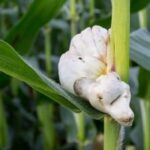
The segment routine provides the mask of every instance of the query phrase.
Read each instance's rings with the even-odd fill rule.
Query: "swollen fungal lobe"
[[[129,105],[131,97],[130,94],[130,88],[125,82],[121,81],[117,73],[114,72],[106,73],[108,69],[107,62],[107,55],[109,48],[109,44],[108,40],[109,38],[109,34],[107,30],[99,26],[94,26],[91,28],[87,28],[80,33],[76,35],[72,38],[69,50],[61,56],[59,63],[59,78],[62,85],[65,89],[74,94],[84,98],[89,101],[90,104],[95,108],[100,111],[102,111],[110,115],[118,122],[123,125],[130,126],[132,123],[134,115]]]
[[[60,81],[63,87],[69,91],[75,94],[75,92],[73,88],[75,81],[82,77],[87,77],[92,79],[96,79],[99,76],[106,71],[106,65],[101,58],[102,57],[106,57],[106,44],[107,34],[104,37],[104,33],[108,33],[107,32],[107,30],[103,28],[98,26],[94,26],[92,29],[88,28],[84,30],[79,34],[76,35],[72,38],[69,50],[64,54],[61,56],[59,64],[59,75]],[[97,47],[96,44],[98,40],[102,44],[97,44]],[[102,32],[103,34],[100,33]]]

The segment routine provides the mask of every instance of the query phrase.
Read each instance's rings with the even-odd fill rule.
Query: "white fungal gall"
[[[108,44],[109,34],[107,30],[103,28],[98,26],[93,26],[95,27],[85,29],[81,33],[74,36],[71,42],[69,50],[61,56],[59,63],[59,75],[60,81],[63,87],[70,92],[84,98],[89,101],[90,104],[96,109],[105,113],[109,114],[113,118],[119,123],[126,126],[130,126],[133,121],[134,115],[129,105],[131,98],[130,90],[129,85],[122,81],[121,80],[117,73],[114,72],[106,73],[107,67],[107,56]]]
[[[90,103],[94,107],[98,110],[102,111],[108,114],[113,118],[119,123],[125,126],[131,126],[134,118],[134,115],[129,105],[130,103],[131,97],[129,85],[124,82],[120,80],[119,76],[114,72],[112,72],[105,75],[100,76],[97,80],[90,85],[88,98]]]

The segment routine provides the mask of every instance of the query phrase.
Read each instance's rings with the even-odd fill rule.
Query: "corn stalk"
[[[115,65],[115,70],[121,77],[124,81],[128,82],[129,66],[129,36],[130,16],[130,0],[112,0],[112,18],[111,31],[110,44],[111,46],[110,51],[108,54],[108,63],[115,63],[113,64],[109,64],[110,66]],[[114,150],[119,149],[118,144],[119,135],[120,131],[120,125],[113,120],[113,119],[108,116],[105,116],[104,121],[104,149],[107,150]]]
[[[74,113],[75,121],[76,121],[77,129],[78,131],[77,136],[79,143],[79,149],[81,150],[83,149],[84,139],[85,141],[85,136],[84,121],[84,116],[83,112],[79,112],[81,113]],[[77,22],[78,16],[76,12],[76,0],[70,0],[70,11],[71,27],[71,36],[73,37],[77,32],[76,24]]]
[[[56,144],[55,137],[55,132],[53,118],[53,111],[54,107],[52,103],[42,103],[37,106],[38,119],[39,118],[41,124],[41,128],[43,136],[44,148],[46,150],[53,150],[55,147],[55,142]],[[47,75],[50,76],[50,74],[52,70],[52,66],[50,60],[51,62],[51,53],[50,36],[50,29],[47,24],[47,26],[45,26],[44,34],[45,38],[45,66]]]
[[[150,116],[149,118],[150,112],[150,100],[149,102],[150,98],[149,100],[143,99],[141,100],[140,101],[141,110],[142,116],[143,132],[144,140],[144,150],[149,150],[150,148],[150,141],[149,143],[150,137]]]
[[[8,129],[6,119],[5,113],[3,105],[2,93],[0,90],[0,149],[3,149],[7,146],[8,142]]]
[[[90,0],[89,2],[89,6],[90,10],[89,8],[90,18],[90,23],[88,24],[92,25],[95,19],[95,13],[94,15],[95,11],[94,13],[95,7],[95,0]]]
[[[139,13],[139,21],[141,28],[147,28],[148,23],[147,16],[147,9],[146,8],[142,9]]]

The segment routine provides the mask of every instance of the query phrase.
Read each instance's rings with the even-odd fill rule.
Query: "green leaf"
[[[78,112],[81,110],[85,112],[93,118],[98,119],[102,118],[103,117],[102,113],[94,109],[89,103],[84,100],[69,93],[62,88],[61,87],[61,86],[52,80],[48,78],[43,74],[39,71],[34,68],[26,61],[20,56],[16,52],[12,47],[5,42],[4,41],[0,41],[0,71],[1,71],[9,75],[27,83],[28,84],[34,89],[43,94],[49,97],[60,104],[65,106],[70,109],[76,112]]]
[[[8,77],[7,75],[0,72],[0,89],[1,89],[9,85],[10,81],[9,75]]]
[[[146,100],[150,101],[150,71],[145,70],[147,69],[141,68],[140,67],[139,75],[139,79],[138,77],[139,81],[139,86],[138,95],[142,98],[144,99],[142,100]]]
[[[6,41],[15,47],[18,52],[23,54],[27,52],[28,52],[32,45],[38,32],[40,28],[56,15],[61,7],[65,2],[67,0],[34,0],[30,7],[29,8],[26,14],[21,18],[17,24],[13,27],[5,38]]]
[[[111,0],[98,0],[100,1],[95,1],[95,8],[99,9],[100,11],[100,17],[96,18],[93,24],[91,25],[97,24],[106,28],[110,28],[111,22],[111,11],[112,13],[111,6]],[[137,12],[145,7],[147,6],[145,5],[148,5],[150,1],[148,0],[131,0],[130,3],[130,7],[131,13],[133,13]]]
[[[148,0],[131,0],[131,5],[130,3],[131,7],[131,12],[133,13],[137,12],[142,9],[146,7],[149,3],[150,1]]]
[[[138,95],[145,100],[150,100],[150,92],[149,94],[150,88],[150,33],[145,29],[141,29],[136,31],[131,34],[131,41],[130,46],[131,52],[130,50],[131,58],[131,59],[137,63],[137,64],[141,66],[140,68],[139,75],[139,90]]]
[[[150,33],[145,29],[140,29],[132,33],[130,37],[131,37],[130,42],[130,54],[131,60],[132,60],[147,70],[150,71]]]

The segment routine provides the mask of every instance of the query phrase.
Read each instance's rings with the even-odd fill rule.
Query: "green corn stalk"
[[[45,104],[47,103],[41,103],[43,104],[39,104],[37,107],[37,109],[38,117],[40,121],[41,129],[43,137],[44,147],[45,150],[54,150],[55,148],[55,135],[53,119],[53,105],[49,103]]]
[[[89,6],[90,10],[89,8],[90,12],[90,25],[92,25],[95,19],[94,11],[95,5],[95,0],[90,0],[89,2]]]
[[[76,8],[76,0],[70,0],[70,14],[71,28],[71,36],[73,36],[77,33],[76,28],[76,24],[78,16],[77,17]]]
[[[0,150],[5,148],[8,143],[8,129],[6,121],[6,118],[3,106],[2,93],[0,90]]]
[[[144,150],[149,150],[150,148],[150,141],[149,143],[150,137],[150,100],[149,102],[150,98],[149,100],[143,99],[141,100],[140,101],[141,110],[142,116],[143,132],[144,138]]]
[[[144,96],[143,95],[140,101],[141,110],[142,116],[143,132],[144,142],[144,150],[149,150],[150,148],[150,141],[149,143],[150,137],[150,93],[149,95],[150,91],[150,82],[149,77],[150,73],[147,71],[141,68],[140,70],[139,79],[140,81],[140,78],[145,78],[147,79],[144,81],[141,79],[141,83],[143,81],[145,85],[143,85],[147,88],[145,90],[146,92]],[[147,10],[146,8],[142,10],[139,13],[139,19],[141,28],[147,28],[148,22]],[[146,80],[146,84],[145,82]]]
[[[111,53],[110,51],[108,55],[112,55],[107,57],[111,60],[108,60],[108,63],[115,63],[115,67],[116,71],[121,77],[124,81],[128,82],[129,66],[129,37],[130,17],[130,0],[112,0],[112,15],[111,34],[110,40],[111,48]],[[113,120],[113,119],[108,116],[105,116],[104,119],[104,150],[114,150],[119,149],[118,145],[120,129],[120,125]]]
[[[53,118],[53,111],[54,107],[52,103],[42,103],[37,106],[38,119],[39,118],[41,125],[42,135],[43,133],[44,146],[45,150],[53,150],[55,147],[55,142],[56,144],[55,137],[55,132]],[[51,57],[51,53],[50,36],[50,29],[47,25],[45,28],[44,34],[45,38],[45,59],[46,71],[49,76],[52,70],[51,61],[50,63]]]
[[[143,8],[145,9],[142,9],[139,13],[139,21],[141,28],[147,28],[148,23],[147,16],[147,9]]]
[[[84,116],[83,112],[79,112],[81,113],[76,114],[78,113],[74,113],[76,123],[78,132],[77,135],[79,142],[79,149],[82,150],[83,150],[83,148],[85,137],[84,121]],[[70,0],[70,11],[71,27],[71,35],[72,37],[77,33],[76,28],[76,22],[78,17],[76,11],[76,0]]]
[[[50,37],[50,31],[51,33],[50,28],[47,24],[45,27],[44,37],[45,35],[45,59],[46,71],[48,75],[49,76],[50,76],[52,69],[52,65],[50,61],[51,61],[51,52]]]

